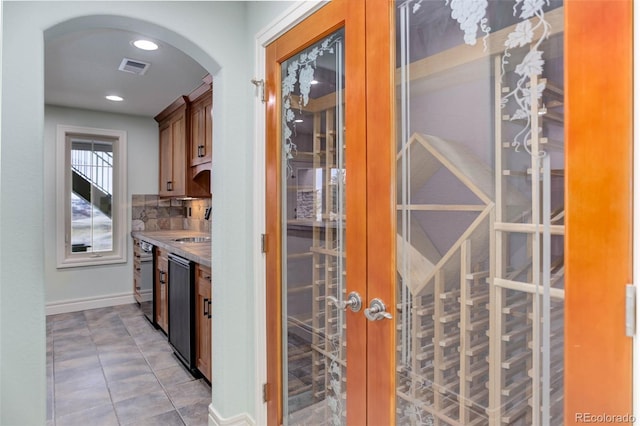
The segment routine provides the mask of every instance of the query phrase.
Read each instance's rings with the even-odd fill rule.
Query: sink
[[[183,237],[179,238],[172,240],[179,243],[199,243],[208,242],[212,239],[209,237]]]

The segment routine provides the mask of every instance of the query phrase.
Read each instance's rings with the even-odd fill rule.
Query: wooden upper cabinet
[[[210,75],[202,85],[188,96],[190,103],[190,126],[191,130],[190,139],[190,156],[189,163],[190,167],[197,167],[199,172],[205,169],[200,165],[207,165],[206,169],[210,171],[210,164],[212,160],[212,87]]]
[[[197,177],[192,172],[189,162],[190,156],[189,151],[191,144],[191,106],[189,97],[183,95],[157,115],[155,119],[159,124],[159,196],[171,197],[189,196],[198,197],[210,197],[210,175]]]
[[[160,142],[159,149],[159,196],[176,196],[187,195],[186,188],[186,144],[187,136],[186,132],[187,112],[187,108],[186,97],[181,97],[157,116],[155,118],[159,125]]]
[[[170,123],[165,124],[167,125],[161,126],[159,131],[160,137],[159,156],[160,160],[159,171],[159,195],[166,195],[167,191],[168,183],[173,180],[172,137],[172,127]]]

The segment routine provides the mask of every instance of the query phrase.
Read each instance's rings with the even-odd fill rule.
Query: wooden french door
[[[366,418],[366,319],[359,313],[340,308],[352,291],[365,300],[367,271],[366,166],[365,53],[364,0],[337,0],[329,3],[267,47],[267,112],[266,197],[267,263],[268,413],[270,425],[356,423]]]
[[[333,0],[267,47],[267,270],[268,404],[269,424],[554,425],[583,423],[631,415],[631,339],[624,334],[624,285],[631,282],[632,68],[631,1],[480,1],[469,9],[459,2],[411,0]],[[372,309],[374,298],[385,304],[386,316]],[[363,305],[355,309],[355,292]]]

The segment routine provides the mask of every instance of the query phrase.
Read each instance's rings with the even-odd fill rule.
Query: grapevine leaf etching
[[[526,45],[532,41],[533,37],[533,33],[532,29],[531,22],[527,20],[517,24],[516,28],[513,32],[509,34],[505,45],[508,48],[522,47]]]
[[[478,36],[483,37],[485,53],[488,51],[487,42],[493,23],[499,28],[513,24],[505,38],[503,46],[496,46],[501,52],[496,53],[502,66],[501,72],[497,72],[496,79],[507,80],[506,73],[509,68],[508,82],[503,85],[510,88],[496,96],[501,108],[494,112],[517,124],[510,143],[514,151],[535,157],[544,157],[546,152],[539,150],[533,151],[530,140],[541,130],[535,119],[546,85],[542,77],[546,65],[541,45],[551,36],[551,26],[545,17],[545,8],[550,7],[550,0],[513,0],[505,7],[508,14],[512,8],[513,19],[507,24],[504,16],[496,15],[495,21],[488,18],[489,2],[493,9],[501,13],[506,0],[491,2],[484,0],[440,0],[445,7],[439,10],[429,7],[429,0],[406,0],[399,3],[399,8],[404,8],[402,17],[406,18],[410,10],[413,15],[430,13],[434,15],[444,9],[448,14],[450,8],[451,26],[456,22],[461,32],[456,43],[459,50],[466,48],[462,43],[472,47],[478,44]],[[402,28],[405,37],[402,64],[408,71],[412,61],[422,58],[421,54],[428,51],[430,55],[435,55],[442,48],[436,43],[429,45],[428,36],[433,36],[441,28],[445,38],[452,34],[446,24],[435,29],[436,19],[432,17],[405,23],[408,28]],[[434,391],[436,385],[424,376],[426,370],[439,368],[432,365],[415,367],[410,358],[417,354],[412,350],[411,332],[402,338],[403,359],[397,363],[397,381],[403,384],[402,393],[412,396],[424,394],[426,390]],[[398,414],[405,417],[406,424],[432,426],[436,419],[418,404],[414,405],[400,396],[398,400]],[[407,108],[407,129],[412,127],[411,103]],[[411,312],[411,302],[402,302],[402,312]],[[413,30],[426,22],[432,24],[431,28],[419,28],[423,33]],[[410,88],[403,86],[408,98],[411,94]],[[412,331],[410,321],[408,327],[403,323],[402,327]],[[417,40],[408,40],[415,32]],[[402,85],[410,85],[412,80],[408,80]],[[430,404],[426,401],[421,401],[426,406]]]
[[[298,106],[299,110],[308,104],[311,87],[317,65],[316,60],[321,56],[334,53],[334,45],[343,39],[332,35],[328,37],[318,46],[312,47],[310,51],[305,52],[299,55],[298,59],[290,60],[287,67],[286,74],[282,81],[283,116],[282,116],[284,153],[287,165],[287,173],[290,177],[293,171],[289,161],[295,157],[297,149],[296,145],[292,139],[295,134],[295,113],[293,109],[293,97],[297,95],[295,91],[297,85],[299,89],[299,95]]]
[[[532,101],[539,100],[545,85],[539,85],[535,94],[527,88],[535,78],[541,75],[544,69],[545,62],[540,49],[541,43],[549,37],[551,28],[549,22],[545,20],[544,7],[550,5],[550,0],[514,0],[513,8],[513,16],[522,19],[508,36],[504,44],[505,48],[502,54],[502,71],[499,78],[504,79],[506,66],[510,63],[512,49],[530,46],[530,50],[515,67],[515,73],[519,76],[512,90],[502,96],[500,103],[503,110],[509,105],[515,105],[514,112],[508,117],[512,121],[524,121],[523,129],[513,138],[511,144],[517,152],[521,148],[532,154],[527,142],[530,138],[532,132],[531,123]],[[487,50],[486,41],[491,30],[487,16],[488,0],[444,0],[445,5],[451,9],[451,18],[457,21],[463,34],[464,44],[473,45],[477,43],[478,29],[483,33],[484,49]],[[408,0],[414,14],[421,10],[421,6],[424,0]],[[544,156],[545,152],[541,151],[535,154],[539,156]]]
[[[511,121],[525,121],[522,130],[516,134],[511,143],[516,151],[523,147],[529,154],[534,155],[527,141],[529,140],[533,131],[538,133],[539,129],[532,129],[531,115],[532,111],[532,102],[537,102],[541,99],[545,86],[543,82],[530,89],[532,81],[542,74],[545,64],[540,47],[541,43],[548,38],[551,28],[549,23],[545,20],[543,7],[549,4],[549,0],[516,0],[513,9],[513,15],[525,19],[517,24],[513,32],[508,36],[502,58],[502,72],[500,78],[504,79],[506,66],[509,62],[511,56],[510,49],[531,45],[530,50],[515,68],[515,73],[519,76],[513,89],[503,96],[501,100],[502,110],[510,104],[515,104],[516,108],[514,113],[510,117]],[[547,155],[543,150],[534,154],[540,157]],[[520,13],[518,16],[518,7],[520,7]]]

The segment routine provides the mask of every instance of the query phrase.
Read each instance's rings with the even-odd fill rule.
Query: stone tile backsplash
[[[184,200],[186,215],[183,220],[183,229],[186,229],[194,231],[206,232],[210,232],[212,216],[210,214],[209,220],[204,220],[206,209],[211,208],[211,199],[196,199],[192,200]]]
[[[161,198],[157,195],[153,194],[134,194],[132,197],[132,231],[183,230],[188,230],[204,232],[210,232],[210,223],[212,216],[209,221],[204,219],[206,209],[211,207],[211,199],[202,199],[184,200]]]

